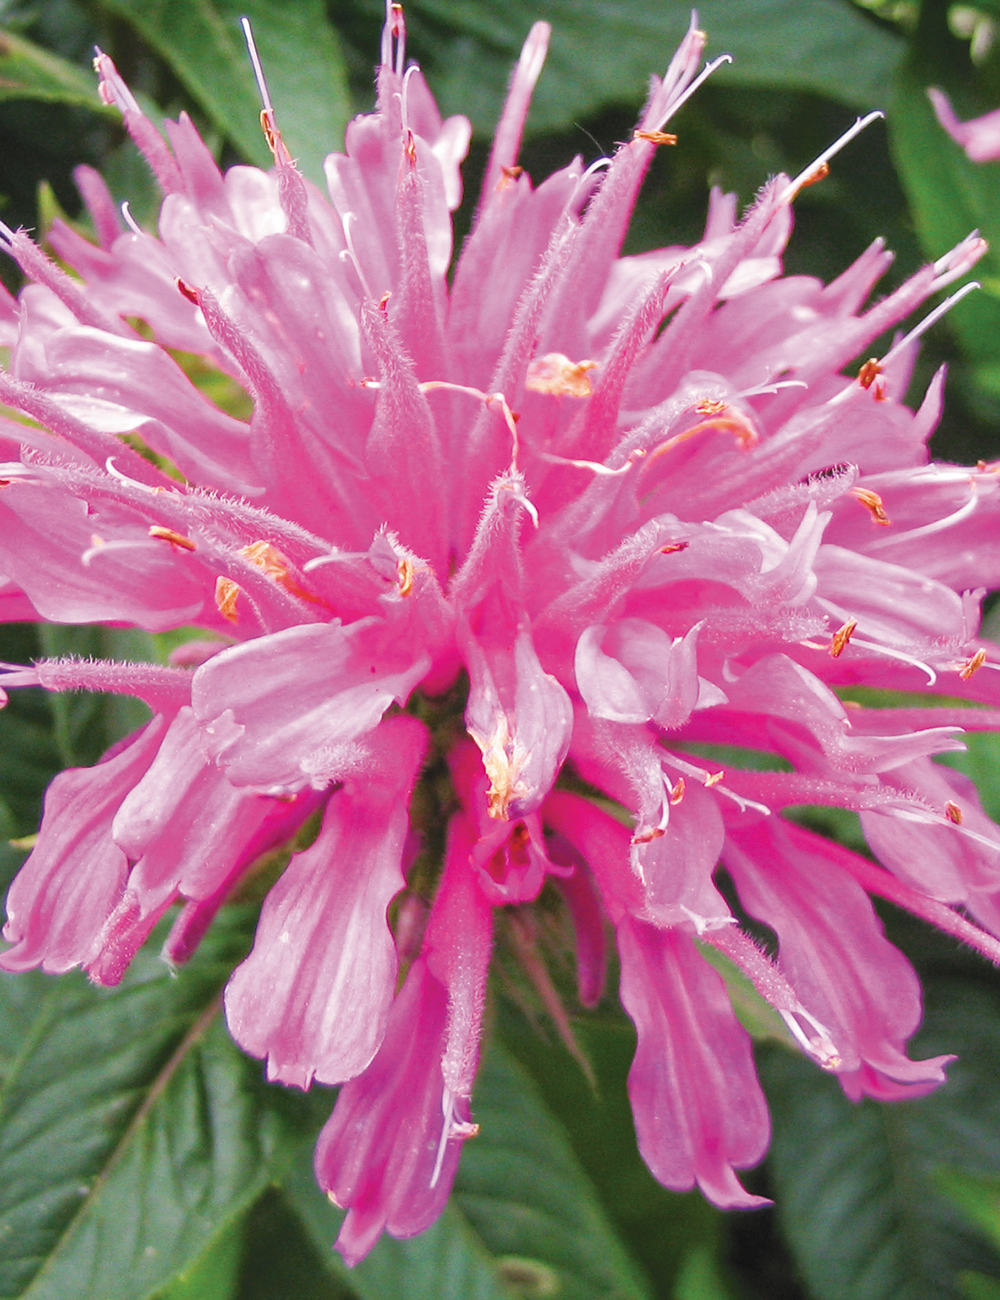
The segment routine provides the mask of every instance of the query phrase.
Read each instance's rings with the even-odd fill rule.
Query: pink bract
[[[471,233],[449,275],[469,123],[441,118],[419,70],[405,65],[401,14],[393,8],[384,35],[376,111],[349,124],[345,153],[327,158],[328,197],[298,174],[269,118],[276,168],[219,170],[188,119],[167,123],[169,149],[102,54],[98,72],[165,191],[157,236],[124,228],[97,174],[78,173],[100,245],[57,222],[50,239],[73,279],[19,231],[6,238],[30,285],[0,306],[0,341],[12,347],[0,399],[32,422],[0,424],[0,562],[5,617],[203,629],[167,666],[51,661],[7,672],[3,685],[130,692],[149,702],[154,718],[93,768],[62,773],[49,789],[39,841],[9,894],[4,969],[85,967],[97,983],[115,983],[158,919],[179,902],[164,956],[181,963],[256,860],[314,819],[321,827],[269,892],[251,954],[230,979],[225,1002],[233,1037],[284,1083],[345,1083],[316,1155],[319,1183],[348,1210],[339,1245],[353,1263],[387,1230],[406,1237],[440,1213],[474,1119],[472,1100],[496,908],[512,909],[532,962],[526,910],[544,890],[562,899],[576,929],[581,1002],[603,997],[606,928],[618,933],[622,1000],[639,1033],[630,1089],[642,1155],[669,1188],[701,1187],[720,1206],[758,1205],[736,1176],[765,1152],[769,1124],[747,1037],[706,954],[741,969],[821,1067],[837,1073],[849,1096],[913,1097],[941,1083],[947,1058],[911,1062],[904,1046],[920,1019],[920,989],[905,959],[885,938],[868,894],[889,898],[998,959],[1000,927],[1000,836],[968,783],[933,763],[968,728],[1000,727],[1000,650],[977,636],[982,591],[1000,586],[1000,464],[963,468],[927,459],[944,387],[939,373],[915,413],[902,404],[916,345],[904,340],[852,378],[844,368],[983,253],[972,237],[883,299],[869,300],[891,257],[877,241],[832,284],[781,273],[795,194],[825,166],[771,181],[739,221],[734,197],[713,190],[701,243],[621,257],[632,205],[668,121],[696,84],[705,36],[692,25],[631,138],[598,166],[575,161],[536,187],[515,160],[549,32],[537,23],[514,73]],[[827,803],[860,812],[880,865],[799,827],[783,809]],[[173,351],[202,357],[253,398],[249,424],[221,411],[186,377]],[[936,692],[987,707],[862,708],[843,687]],[[773,959],[739,925],[751,917],[778,936]],[[426,838],[428,808],[444,807],[449,825]]]

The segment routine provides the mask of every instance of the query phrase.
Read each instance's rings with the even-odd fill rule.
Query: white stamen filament
[[[129,202],[127,200],[122,202],[121,207],[122,216],[129,227],[135,234],[140,235],[144,233],[136,221],[131,213]]]
[[[151,494],[155,494],[163,490],[140,482],[131,478],[116,468],[113,457],[108,457],[105,466],[107,473],[121,482],[126,484],[130,487],[144,491]]]
[[[667,112],[652,124],[643,124],[643,130],[659,131],[696,92],[719,67],[733,62],[733,57],[728,54],[722,54],[706,65],[698,75],[681,95],[669,105]]]
[[[801,1005],[793,1011],[779,1009],[779,1013],[787,1026],[804,1051],[817,1060],[824,1068],[833,1070],[839,1067],[843,1058],[836,1048],[827,1029]],[[798,1023],[797,1017],[804,1019],[815,1032],[815,1037],[808,1036]]]
[[[0,221],[0,239],[9,246],[13,244],[15,233],[6,223]]]
[[[900,352],[924,333],[957,303],[981,286],[979,282],[971,281],[936,307],[920,322],[891,348],[880,361],[880,365],[884,368],[892,362]]]
[[[244,16],[240,20],[263,107],[265,111],[273,118],[273,108],[256,44],[249,19]]]
[[[503,392],[487,393],[474,387],[456,384],[446,381],[428,381],[418,385],[422,393],[439,390],[463,393],[476,398],[489,406],[492,401],[498,403],[512,439],[512,467],[516,470],[519,451],[519,438],[513,413]],[[537,525],[537,514],[524,497],[534,516]]]
[[[838,153],[852,140],[876,120],[884,118],[884,113],[876,110],[859,119],[792,181],[779,197],[779,204],[791,201],[806,183],[812,179]]]
[[[894,545],[903,541],[909,541],[942,531],[960,522],[975,512],[978,504],[978,491],[974,478],[971,482],[970,497],[961,507],[949,515],[930,523],[907,531],[880,536],[867,543],[864,549],[868,551]]]
[[[339,257],[343,261],[350,260],[359,278],[364,295],[370,300],[377,301],[376,297],[372,292],[362,270],[360,262],[355,250],[351,232],[351,224],[357,220],[356,214],[349,210],[341,215],[341,223],[347,247],[340,251]]]

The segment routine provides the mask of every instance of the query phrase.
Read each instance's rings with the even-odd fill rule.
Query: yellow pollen
[[[987,657],[987,653],[985,649],[981,648],[975,652],[959,671],[959,675],[962,680],[968,680],[985,664]]]
[[[851,619],[840,627],[833,635],[829,649],[830,656],[835,658],[839,657],[848,644],[857,625],[857,620]]]
[[[290,564],[286,557],[271,543],[261,540],[239,549],[240,555],[291,594],[301,599],[314,604],[325,604],[323,600],[300,584],[291,570]]]
[[[853,495],[868,509],[872,516],[873,522],[881,526],[888,526],[891,522],[883,507],[883,501],[879,494],[868,489],[856,487],[851,489]]]
[[[704,399],[696,404],[694,409],[699,414],[708,416],[719,414],[727,409],[728,404],[725,400],[719,399]]]
[[[399,594],[404,597],[409,596],[412,591],[414,582],[414,567],[410,559],[404,558],[398,561],[397,568],[397,576],[399,587]]]
[[[495,820],[509,820],[510,803],[527,793],[526,787],[518,779],[526,754],[520,746],[512,742],[506,717],[502,715],[497,721],[493,735],[488,741],[470,729],[469,734],[480,749],[485,772],[490,781],[490,787],[487,793],[488,815]]]
[[[677,781],[670,794],[669,802],[673,806],[678,805],[682,800],[684,796],[686,787],[684,777],[680,776]]]
[[[712,787],[720,782],[725,776],[724,770],[721,770],[715,773],[709,774],[706,778],[704,784],[706,788]]]
[[[676,144],[678,138],[675,134],[667,133],[660,131],[647,131],[636,129],[633,133],[633,140],[644,140],[652,143],[656,145],[663,145],[668,146]]]
[[[192,552],[197,549],[196,544],[189,538],[184,535],[164,526],[150,525],[148,532],[150,537],[164,540],[168,542],[174,547]]]
[[[948,800],[945,805],[945,815],[949,821],[955,824],[962,824],[963,820],[963,814],[961,809],[955,802]]]
[[[216,583],[215,596],[216,605],[221,615],[229,621],[235,623],[239,622],[236,604],[241,589],[236,583],[224,577],[219,576]]]
[[[593,392],[588,372],[596,368],[599,364],[592,360],[573,362],[562,353],[551,353],[532,361],[527,370],[526,388],[533,391],[558,396],[589,397]]]

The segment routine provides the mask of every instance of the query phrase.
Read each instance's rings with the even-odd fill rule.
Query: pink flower
[[[1000,108],[977,118],[962,123],[957,119],[947,95],[938,88],[929,88],[927,92],[940,125],[964,149],[972,162],[988,162],[1000,159]]]
[[[699,1186],[721,1206],[756,1206],[735,1173],[763,1155],[769,1126],[747,1039],[704,952],[711,947],[745,972],[805,1050],[853,1096],[914,1096],[942,1082],[945,1058],[911,1062],[904,1047],[921,1014],[915,975],[885,938],[867,895],[882,895],[1000,958],[1000,837],[968,783],[932,763],[966,729],[1000,726],[1000,650],[977,637],[982,589],[999,586],[1000,464],[963,468],[927,461],[944,385],[939,373],[916,413],[902,405],[918,336],[944,305],[852,379],[844,368],[930,296],[968,271],[985,248],[974,236],[866,308],[890,257],[879,241],[830,285],[780,272],[797,191],[821,175],[836,146],[795,180],[777,176],[738,222],[734,198],[714,191],[699,244],[619,256],[634,200],[669,119],[697,86],[704,35],[692,26],[628,142],[590,169],[576,161],[535,188],[515,159],[549,29],[535,25],[513,77],[471,234],[448,278],[468,122],[441,119],[418,69],[406,67],[401,14],[389,9],[374,113],[349,124],[346,153],[327,159],[328,198],[294,169],[264,93],[273,172],[238,166],[222,177],[187,117],[168,125],[169,149],[102,54],[98,72],[164,189],[158,238],[120,220],[98,176],[79,172],[101,246],[56,223],[51,240],[73,279],[19,231],[4,237],[32,284],[0,308],[0,334],[12,351],[0,398],[32,423],[0,422],[0,567],[5,616],[204,629],[167,667],[63,661],[9,668],[3,684],[130,692],[148,701],[155,717],[92,769],[65,772],[52,784],[37,845],[9,895],[4,968],[85,966],[97,982],[114,983],[158,919],[179,902],[164,956],[181,963],[254,861],[316,816],[321,828],[267,896],[252,952],[230,979],[225,1004],[233,1036],[285,1083],[345,1083],[316,1155],[319,1183],[348,1211],[339,1245],[354,1262],[382,1233],[415,1234],[440,1212],[468,1137],[496,906],[529,907],[547,885],[561,893],[576,929],[581,1002],[603,997],[606,921],[618,934],[623,1002],[639,1033],[630,1086],[641,1152],[671,1188]],[[882,866],[797,827],[781,810],[815,802],[858,810]],[[215,407],[172,358],[194,352],[253,398],[249,424]],[[872,709],[843,702],[837,690],[861,685],[943,693],[988,707]],[[766,751],[780,770],[753,770],[698,757],[719,744]],[[522,955],[558,1020],[566,1024],[521,912]],[[739,928],[748,915],[771,926],[779,942],[773,960]],[[716,876],[721,861],[740,899],[735,915]]]

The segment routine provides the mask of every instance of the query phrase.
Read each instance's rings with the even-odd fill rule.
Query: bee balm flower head
[[[165,192],[156,237],[120,220],[96,174],[78,173],[100,244],[56,223],[51,240],[70,276],[19,231],[4,236],[31,283],[1,314],[11,357],[0,399],[31,422],[0,424],[0,549],[6,617],[204,629],[168,666],[50,661],[8,670],[4,685],[131,692],[150,704],[151,721],[92,768],[62,773],[49,789],[39,841],[9,893],[5,969],[85,967],[97,982],[114,983],[158,920],[175,907],[164,956],[181,963],[254,862],[313,818],[321,827],[268,893],[251,953],[230,979],[225,1004],[232,1035],[285,1084],[344,1083],[316,1153],[319,1183],[348,1211],[338,1245],[355,1262],[383,1232],[415,1234],[439,1214],[474,1122],[472,1101],[495,916],[510,908],[535,975],[526,910],[544,890],[561,899],[576,928],[581,1002],[602,998],[607,925],[617,933],[623,1003],[639,1034],[630,1085],[640,1149],[659,1180],[678,1190],[698,1184],[721,1207],[758,1205],[736,1175],[764,1154],[769,1125],[747,1038],[705,953],[712,948],[745,972],[807,1052],[854,1096],[913,1097],[941,1083],[946,1058],[911,1062],[904,1047],[921,1014],[916,977],[884,935],[867,895],[888,897],[996,957],[1000,951],[1000,837],[966,782],[931,758],[959,746],[959,728],[998,725],[998,650],[977,637],[980,592],[1000,585],[996,547],[1000,474],[927,462],[944,379],[938,375],[915,413],[901,403],[915,346],[910,335],[850,376],[851,359],[975,263],[984,245],[974,237],[867,306],[890,257],[877,242],[833,283],[781,275],[794,195],[824,172],[833,149],[797,178],[775,177],[740,220],[733,197],[714,192],[700,243],[620,256],[641,179],[677,110],[699,83],[704,34],[692,24],[631,137],[601,168],[574,162],[536,187],[516,156],[549,30],[537,23],[514,73],[469,237],[449,276],[468,122],[441,118],[419,70],[406,66],[402,10],[389,7],[374,112],[349,124],[345,152],[328,157],[326,196],[294,169],[265,90],[264,120],[276,167],[220,172],[187,117],[154,131],[105,55],[97,59],[103,97],[118,106]],[[878,864],[800,828],[782,809],[815,802],[859,811]],[[848,707],[837,692],[858,685],[944,692],[989,706],[972,711]],[[192,352],[252,398],[249,422],[215,407],[173,358]],[[773,771],[703,757],[718,745],[767,752]],[[773,960],[740,927],[751,916],[778,936]]]

